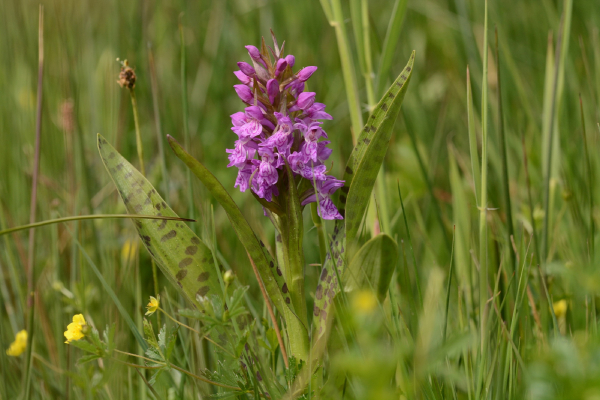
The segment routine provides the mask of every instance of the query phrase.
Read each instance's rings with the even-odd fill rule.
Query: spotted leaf
[[[193,232],[184,222],[171,220],[154,220],[140,219],[133,221],[142,241],[149,252],[157,262],[161,270],[174,285],[181,290],[185,297],[193,303],[197,304],[196,295],[206,296],[208,293],[220,295],[221,291],[211,251]],[[177,217],[177,215],[166,203],[149,181],[110,145],[102,136],[98,134],[98,148],[104,164],[118,190],[129,214],[138,214]]]
[[[411,77],[415,55],[414,50],[407,65],[379,102],[362,131],[346,165],[344,177],[345,183],[339,199],[345,216],[346,239],[351,252],[354,246],[354,241],[362,220],[378,173],[388,148],[396,118],[398,114]]]

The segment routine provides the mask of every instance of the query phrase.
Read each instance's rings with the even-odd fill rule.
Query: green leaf
[[[348,195],[340,194],[340,203],[346,204],[345,216],[346,240],[349,246],[353,245],[371,194],[375,181],[384,158],[391,138],[396,118],[398,114],[412,74],[415,52],[413,51],[407,65],[382,98],[364,127],[351,154],[346,167],[344,177],[345,183],[342,191]]]
[[[81,365],[94,360],[101,358],[99,355],[88,355],[80,358],[77,362],[78,365]]]
[[[69,344],[82,350],[93,354],[98,355],[100,349],[91,343],[85,340],[77,340],[75,341],[71,341]]]
[[[292,312],[286,313],[294,315],[289,294],[283,288],[286,283],[283,279],[281,270],[262,242],[258,239],[247,221],[229,194],[220,182],[199,162],[184,150],[174,138],[168,136],[169,143],[176,154],[200,180],[216,199],[225,211],[238,237],[256,266],[264,283],[269,296],[280,313],[286,315],[285,309]]]
[[[150,253],[154,257],[162,271],[175,287],[179,288],[186,298],[194,304],[199,305],[196,299],[196,295],[204,296],[208,293],[221,293],[220,285],[214,270],[214,265],[211,251],[183,222],[170,220],[134,220],[135,225],[144,244]],[[130,214],[142,214],[178,217],[148,181],[100,135],[98,135],[98,148],[105,166],[114,182]]]
[[[364,244],[357,253],[346,270],[344,276],[344,280],[346,290],[351,290],[365,287],[373,289],[381,302],[385,299],[398,256],[398,245],[391,237],[386,234],[379,234]]]
[[[158,343],[151,324],[145,317],[143,320],[143,325],[145,337],[146,342],[153,348],[158,348]]]

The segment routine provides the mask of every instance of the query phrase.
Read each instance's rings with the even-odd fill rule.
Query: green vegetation
[[[199,398],[416,399],[593,399],[600,397],[599,343],[596,301],[600,288],[596,236],[600,133],[600,7],[593,1],[358,0],[142,2],[43,1],[3,0],[0,5],[0,287],[0,399],[195,399]],[[334,118],[324,124],[334,151],[326,167],[347,182],[332,198],[346,218],[335,222],[322,220],[315,204],[301,212],[294,184],[282,198],[283,216],[270,204],[271,219],[252,195],[233,188],[237,171],[227,167],[226,151],[234,142],[229,115],[243,108],[234,90],[236,61],[249,59],[243,46],[270,39],[270,28],[296,58],[296,67],[319,66],[308,85]],[[287,166],[287,183],[295,178]]]

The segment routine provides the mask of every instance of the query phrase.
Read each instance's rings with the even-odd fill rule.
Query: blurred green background
[[[298,67],[313,65],[320,67],[308,84],[335,119],[323,125],[333,143],[333,174],[340,177],[352,147],[352,131],[335,32],[325,17],[319,1],[224,0],[220,1],[43,1],[45,47],[40,172],[36,220],[81,214],[121,213],[125,210],[96,150],[96,133],[100,133],[136,166],[137,158],[130,94],[116,83],[120,66],[116,59],[127,59],[137,75],[136,88],[147,176],[180,216],[189,216],[185,168],[166,145],[166,133],[183,142],[183,120],[187,118],[190,136],[189,152],[205,164],[230,192],[260,237],[273,246],[275,233],[252,196],[234,190],[236,170],[227,168],[226,148],[231,148],[235,139],[228,116],[243,108],[233,89],[237,61],[250,61],[243,46],[269,39],[271,27]],[[389,228],[398,239],[406,239],[395,182],[400,183],[419,267],[425,277],[434,266],[448,272],[452,226],[457,225],[455,257],[459,286],[468,286],[469,251],[475,244],[478,209],[474,200],[467,130],[466,70],[469,66],[478,126],[481,104],[484,1],[467,0],[407,0],[407,9],[388,73],[379,75],[382,47],[395,1],[373,0],[368,3],[377,100],[402,69],[412,50],[417,50],[414,72],[379,181],[385,189]],[[498,129],[497,71],[500,67],[516,247],[521,248],[531,235],[531,215],[543,218],[544,128],[553,73],[554,50],[566,2],[548,0],[528,1],[509,0],[489,2],[490,42],[488,83],[490,88],[489,177],[490,236],[497,249],[492,262],[498,264],[511,245],[506,239],[506,215],[501,186],[502,176]],[[588,256],[590,237],[588,192],[598,195],[596,186],[588,184],[584,159],[579,98],[582,94],[594,180],[598,176],[598,125],[600,117],[600,5],[597,0],[575,1],[565,19],[569,35],[563,36],[560,80],[556,103],[556,151],[552,169],[552,221],[547,265],[553,298],[570,298],[578,284],[593,294],[600,286],[600,278]],[[0,9],[0,228],[26,224],[29,219],[36,122],[38,1],[1,0]],[[42,389],[54,372],[45,362],[61,370],[75,367],[62,342],[62,332],[75,311],[92,315],[98,327],[115,320],[119,325],[121,344],[135,347],[113,304],[109,302],[63,225],[37,229],[35,248],[35,277],[38,294],[36,326],[43,332],[36,341],[36,396],[51,398],[65,388]],[[142,299],[154,294],[148,252],[140,251],[140,276],[125,250],[129,240],[138,240],[131,223],[125,220],[103,220],[69,225],[127,307],[140,319]],[[25,326],[24,305],[27,232],[0,237],[1,347],[6,348],[16,332]],[[196,180],[192,182],[197,232],[205,233],[213,202],[219,251],[243,284],[251,284],[251,298],[261,298],[246,256],[225,215]],[[350,8],[342,2],[365,119],[368,115],[364,82],[360,72]],[[319,263],[317,233],[306,228],[306,264]],[[186,52],[184,73],[189,103],[188,116],[183,110],[180,23]],[[587,330],[588,312],[581,303],[580,314],[572,317],[572,330]],[[529,208],[523,151],[527,154],[534,212]],[[320,268],[307,266],[307,288],[312,294]],[[581,267],[571,280],[563,279],[561,272],[567,263]],[[153,100],[149,57],[151,51],[155,62],[156,105]],[[168,176],[161,176],[159,142],[165,147]],[[6,387],[17,390],[20,373],[6,377]],[[497,27],[500,65],[495,53],[493,28]],[[121,399],[126,389],[115,386],[113,396]],[[2,355],[6,366],[21,364]],[[534,290],[535,301],[546,301]],[[442,225],[435,216],[439,204]],[[450,179],[454,167],[457,180]]]

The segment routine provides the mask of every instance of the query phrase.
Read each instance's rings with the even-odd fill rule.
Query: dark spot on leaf
[[[207,281],[210,275],[210,273],[205,271],[198,275],[197,281],[202,282]]]
[[[291,303],[291,299],[289,297],[285,298],[285,300],[286,304],[290,304]]]
[[[116,169],[119,171],[124,167],[123,163],[122,162],[116,165]]]
[[[171,230],[161,238],[161,242],[164,242],[173,238],[176,237],[177,233],[175,230]]]
[[[324,320],[327,318],[327,312],[325,310],[321,310],[320,314],[320,318]]]
[[[406,69],[407,72],[410,72],[411,71],[411,67],[409,66],[407,66]]]
[[[368,145],[369,144],[371,140],[367,138],[366,138],[362,140],[364,141],[363,142]]]
[[[281,234],[280,236],[279,233],[276,237],[276,241],[280,243],[282,242]]]
[[[134,172],[130,171],[124,175],[124,178],[127,179],[132,178],[130,177],[134,174],[132,173]]]
[[[260,243],[261,247],[265,247],[264,243],[263,243],[261,239]]]
[[[353,171],[348,165],[345,170],[347,172],[345,173],[352,174],[353,174]]]
[[[134,220],[134,222],[139,229],[143,228],[142,227],[142,222],[138,220]]]
[[[282,287],[282,291],[283,293],[287,293],[288,291],[287,283],[284,283]]]
[[[272,261],[271,260],[269,264],[272,269],[274,266],[274,262]]]
[[[198,247],[196,246],[188,246],[185,251],[185,253],[189,255],[193,255],[197,253]]]
[[[179,267],[182,268],[183,268],[191,264],[192,264],[193,260],[192,258],[188,257],[186,258],[185,258],[179,262]]]
[[[144,201],[144,205],[148,205],[151,204],[151,199],[148,197],[147,196],[145,203]]]
[[[192,243],[197,245],[201,243],[200,242],[199,238],[195,237],[192,237],[191,240]]]
[[[177,281],[177,285],[178,284],[180,288],[183,288],[183,286],[181,282],[179,281]]]
[[[328,276],[327,279],[327,283],[331,283],[332,279],[332,276]]]
[[[180,281],[181,280],[185,278],[187,274],[188,270],[186,269],[181,269],[176,275],[176,279]]]
[[[202,296],[202,297],[206,295],[209,292],[210,288],[209,286],[203,286],[197,291],[197,295]]]
[[[393,93],[389,93],[388,96],[388,97],[393,98],[395,97]]]
[[[134,207],[134,211],[138,214],[142,211],[143,207],[141,204],[136,204]]]
[[[278,266],[276,270],[278,275],[281,276],[282,276],[282,273],[279,267]]]
[[[345,209],[340,209],[339,212],[342,217],[345,217]]]
[[[164,201],[161,203],[163,208],[167,208],[167,206],[165,202]]]
[[[323,280],[327,277],[328,273],[328,272],[327,268],[323,268],[320,278],[322,280]]]
[[[313,310],[313,314],[316,318],[317,317],[319,316],[321,311],[319,307],[315,305]]]
[[[156,209],[159,210],[161,209],[161,207],[160,203],[157,203],[155,206]]]
[[[381,107],[383,111],[387,111],[388,109],[388,105],[384,103]]]
[[[315,293],[315,297],[317,300],[321,300],[322,298],[323,292],[323,288],[321,284],[319,284],[316,289]]]
[[[159,225],[158,230],[161,230],[165,228],[167,224],[168,220],[162,220],[161,224]]]
[[[151,240],[150,236],[144,235],[142,235],[142,239],[146,242],[150,242]]]

